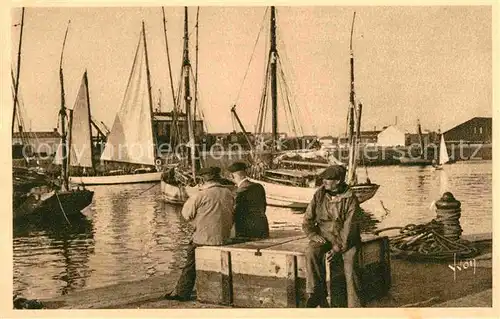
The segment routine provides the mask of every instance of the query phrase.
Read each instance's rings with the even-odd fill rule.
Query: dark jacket
[[[316,235],[320,235],[331,243],[340,247],[344,251],[361,243],[359,224],[360,216],[361,212],[358,200],[354,193],[350,190],[346,189],[341,193],[333,196],[328,194],[322,185],[316,192],[306,210],[304,216],[302,228],[309,239]]]
[[[236,237],[259,238],[265,238],[269,237],[269,226],[266,214],[266,196],[264,188],[261,184],[245,180],[238,188],[236,192],[235,207],[235,225]]]

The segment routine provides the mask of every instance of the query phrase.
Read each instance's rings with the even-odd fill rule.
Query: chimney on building
[[[58,130],[59,129],[55,128],[52,130],[56,133],[58,133]]]
[[[395,118],[395,124],[394,125],[396,126],[398,121],[398,117],[396,115]]]
[[[18,129],[20,133],[23,132],[23,128],[21,124],[20,126],[19,124]]]

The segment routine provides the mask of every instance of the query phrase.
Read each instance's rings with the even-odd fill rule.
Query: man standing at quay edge
[[[193,196],[189,197],[183,207],[181,214],[187,220],[194,226],[194,231],[191,242],[188,244],[186,263],[183,269],[174,291],[165,295],[165,299],[181,301],[189,301],[196,281],[195,250],[197,246],[220,246],[226,244],[230,238],[234,217],[234,197],[233,193],[220,176],[220,168],[216,167],[209,167],[200,169],[198,174],[203,180],[203,184],[200,191]]]

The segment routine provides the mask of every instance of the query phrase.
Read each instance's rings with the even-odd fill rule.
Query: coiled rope
[[[471,242],[460,238],[462,231],[459,221],[460,213],[460,209],[437,209],[437,218],[425,224],[409,224],[403,227],[390,227],[373,232],[377,235],[384,231],[395,229],[400,229],[399,234],[394,236],[389,237],[391,253],[392,256],[402,258],[417,260],[452,260],[455,258],[469,258],[479,254],[478,249],[473,246]]]

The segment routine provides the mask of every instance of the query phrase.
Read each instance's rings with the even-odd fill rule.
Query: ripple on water
[[[95,192],[92,207],[85,216],[71,219],[71,226],[64,220],[40,220],[14,225],[14,292],[29,298],[47,298],[86,288],[100,287],[121,281],[146,278],[157,275],[168,274],[181,267],[186,257],[185,247],[188,243],[192,229],[180,216],[180,207],[174,207],[162,202],[158,187],[147,184],[130,185],[100,186],[92,187]],[[443,191],[451,191],[462,203],[461,223],[465,234],[492,232],[492,167],[491,162],[476,163],[460,163],[445,166],[444,171],[394,166],[368,168],[369,178],[382,186],[372,199],[362,204],[365,214],[361,225],[365,232],[386,227],[426,222],[435,217],[435,212],[430,209],[431,202],[438,199]],[[268,207],[267,213],[271,230],[300,230],[303,215],[284,208]],[[363,167],[358,173],[361,181],[365,178],[365,171]]]

